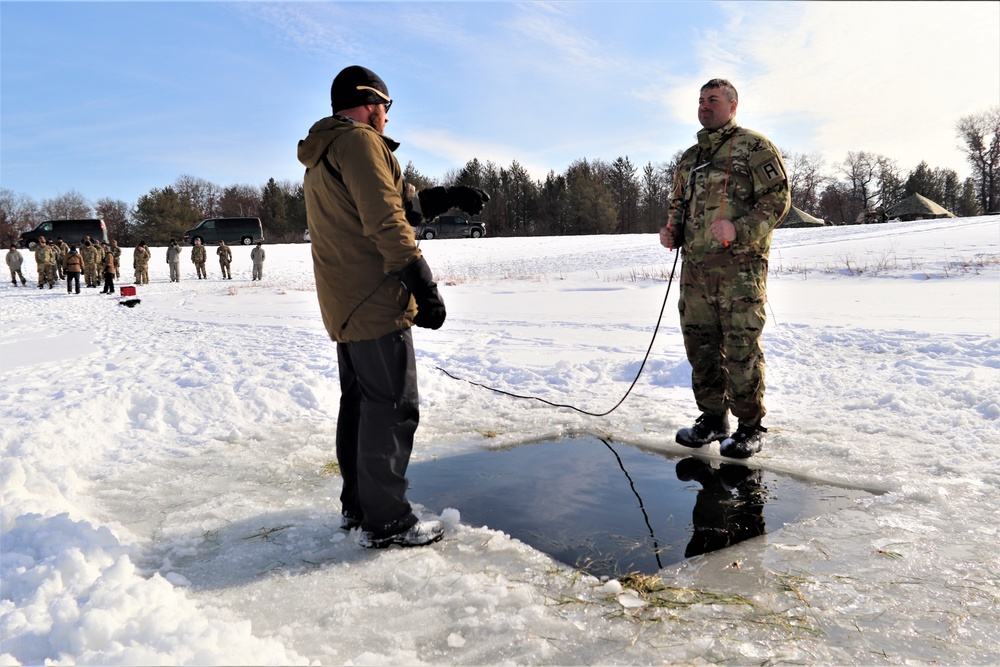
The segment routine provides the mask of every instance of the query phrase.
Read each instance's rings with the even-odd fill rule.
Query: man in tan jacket
[[[406,498],[407,481],[405,475],[419,418],[416,367],[410,326],[438,329],[445,320],[446,310],[431,273],[416,244],[410,220],[429,219],[455,206],[475,215],[490,197],[478,189],[461,186],[431,188],[417,193],[403,181],[401,168],[393,153],[399,144],[383,134],[392,100],[382,79],[366,68],[351,65],[338,73],[330,91],[334,115],[316,122],[298,146],[298,158],[305,167],[304,188],[318,299],[326,329],[336,344],[341,393],[336,440],[337,456],[343,478],[341,528],[360,528],[359,544],[365,547],[420,546],[437,541],[444,535],[441,521],[419,521]]]

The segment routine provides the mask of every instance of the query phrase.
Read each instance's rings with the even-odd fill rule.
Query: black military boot
[[[697,448],[714,441],[721,441],[729,436],[729,427],[728,414],[716,415],[703,414],[695,420],[693,427],[680,429],[676,434],[675,441],[683,446]]]
[[[749,458],[761,450],[765,442],[764,434],[768,431],[759,422],[751,424],[741,422],[736,432],[731,436],[722,441],[720,447],[720,453],[724,456],[741,459]]]

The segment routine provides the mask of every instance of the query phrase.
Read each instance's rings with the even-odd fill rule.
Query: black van
[[[251,245],[263,241],[262,224],[260,218],[233,218],[216,218],[203,220],[194,228],[184,232],[183,238],[185,242],[193,245],[196,239],[200,239],[203,245],[225,241],[231,244]]]
[[[43,236],[48,240],[54,241],[61,237],[68,245],[80,245],[85,237],[89,237],[92,241],[108,243],[106,226],[103,219],[84,219],[82,220],[51,220],[43,222],[31,230],[20,235],[18,242],[21,247],[32,248],[38,244],[38,239]]]

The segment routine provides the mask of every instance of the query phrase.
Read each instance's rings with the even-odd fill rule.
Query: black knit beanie
[[[335,112],[368,104],[382,104],[390,101],[387,87],[382,79],[369,69],[359,66],[349,66],[341,71],[334,79],[331,88],[331,101],[334,114]]]

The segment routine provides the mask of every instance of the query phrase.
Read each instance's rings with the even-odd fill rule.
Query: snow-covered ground
[[[186,258],[180,284],[169,283],[163,248],[153,249],[150,285],[139,288],[140,305],[130,310],[92,289],[78,296],[34,287],[0,287],[0,444],[2,448],[2,579],[0,664],[617,664],[690,663],[985,664],[1000,662],[1000,508],[1000,218],[994,217],[775,232],[766,346],[770,443],[752,464],[889,492],[661,571],[658,591],[582,575],[502,533],[462,523],[461,507],[443,510],[446,539],[426,549],[367,551],[337,529],[340,481],[330,467],[339,394],[334,347],[323,330],[316,304],[308,245],[268,246],[264,282],[250,283],[249,248],[235,248],[234,280],[198,280]],[[696,417],[672,294],[649,362],[634,392],[618,410],[601,419],[489,392],[442,373],[599,412],[614,406],[636,374],[656,323],[673,257],[651,235],[430,241],[421,244],[450,311],[441,331],[415,330],[422,410],[414,461],[584,432],[684,455],[672,435]],[[124,277],[131,277],[131,250],[124,251]]]

